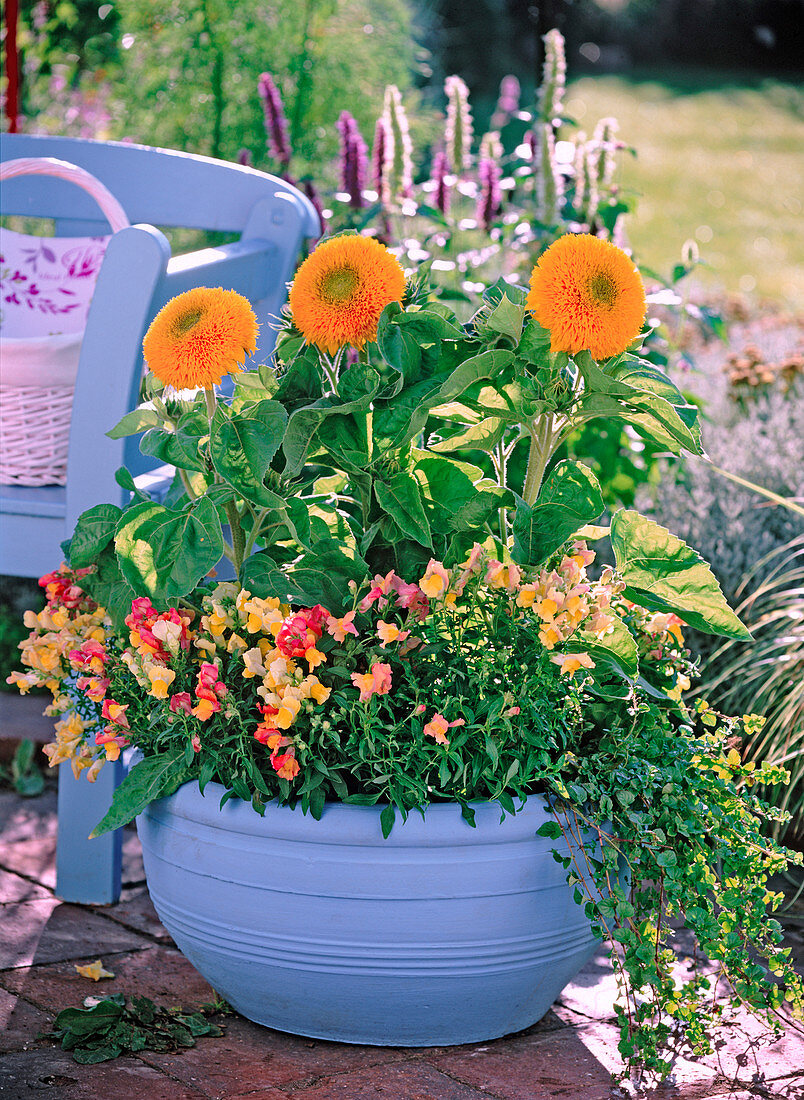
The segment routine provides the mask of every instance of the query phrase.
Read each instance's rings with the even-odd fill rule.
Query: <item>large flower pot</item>
[[[457,804],[436,804],[395,824],[389,839],[382,838],[377,808],[328,803],[320,820],[271,803],[262,818],[246,803],[233,800],[218,810],[224,788],[211,782],[202,797],[195,782],[148,807],[138,820],[149,890],[159,917],[184,954],[215,989],[249,1020],[287,1032],[343,1042],[408,1046],[456,1044],[495,1038],[524,1028],[539,1020],[593,952],[598,941],[551,851],[557,843],[534,835],[549,814],[541,797],[531,797],[520,812],[503,820],[497,804],[476,803],[476,829],[463,820]]]

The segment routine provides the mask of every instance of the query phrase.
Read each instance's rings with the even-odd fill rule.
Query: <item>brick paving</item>
[[[494,1041],[449,1048],[381,1048],[314,1041],[260,1027],[236,1015],[223,1018],[224,1037],[199,1039],[195,1048],[171,1055],[145,1051],[94,1066],[81,1066],[51,1041],[39,1037],[63,1007],[80,1006],[86,996],[117,992],[145,995],[160,1004],[196,1006],[212,998],[208,985],[173,945],[152,908],[145,884],[136,834],[128,833],[124,849],[124,892],[117,906],[89,907],[61,903],[53,894],[55,849],[55,790],[51,785],[39,798],[24,800],[6,790],[0,796],[0,1100],[291,1100],[607,1100],[625,1095],[611,1085],[611,1071],[617,1067],[616,1034],[611,1021],[612,978],[603,955],[595,957],[542,1021],[518,1034]],[[652,1100],[804,1100],[804,1040],[791,1029],[777,1045],[757,1047],[749,1021],[741,1019],[728,1029],[718,1056],[696,1063],[679,1058],[672,1080],[644,1095]],[[116,977],[96,984],[76,974],[75,965],[100,957]],[[788,943],[804,961],[804,920],[789,931]]]

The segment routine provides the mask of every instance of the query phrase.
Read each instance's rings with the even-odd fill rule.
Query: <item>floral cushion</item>
[[[13,339],[83,332],[92,296],[109,237],[44,238],[25,235],[0,228],[0,336]]]

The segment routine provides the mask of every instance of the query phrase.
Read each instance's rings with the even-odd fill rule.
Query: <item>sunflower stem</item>
[[[338,358],[337,354],[334,360],[330,360],[329,356],[324,352],[320,352],[319,358],[322,368],[331,390],[334,392],[337,388],[337,367]]]
[[[231,553],[224,538],[224,554],[232,563],[238,583],[239,582],[245,547],[245,537],[242,526],[240,514],[234,501],[228,500],[224,505],[224,509],[229,525],[231,533]],[[213,388],[205,388],[204,392],[206,408],[211,434],[213,421],[216,411],[216,400]],[[211,467],[214,484],[223,484],[223,480],[215,469]]]
[[[533,505],[538,497],[547,464],[555,451],[556,445],[553,433],[553,415],[539,419],[530,429],[530,444],[525,481],[523,489],[523,498],[528,505]]]

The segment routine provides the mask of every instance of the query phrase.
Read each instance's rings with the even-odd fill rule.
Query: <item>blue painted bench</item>
[[[319,217],[306,197],[284,181],[250,168],[189,154],[137,145],[45,136],[3,134],[0,138],[0,161],[28,157],[54,157],[85,168],[103,183],[119,201],[133,225],[116,233],[109,243],[98,278],[83,338],[71,422],[65,487],[0,486],[0,574],[35,578],[57,567],[63,556],[60,548],[82,511],[100,502],[126,503],[128,495],[115,483],[114,472],[125,463],[144,487],[166,474],[149,470],[135,439],[109,440],[104,433],[138,403],[142,366],[141,339],[154,316],[170,297],[196,286],[224,286],[247,296],[261,325],[257,363],[272,351],[275,333],[269,322],[281,312],[298,256],[307,239],[320,235]],[[106,765],[94,786],[74,780],[69,765],[61,765],[59,780],[59,827],[57,861],[57,894],[67,901],[104,904],[119,898],[121,874],[121,832],[88,841],[89,830],[104,814],[122,774],[122,763]],[[110,229],[91,198],[62,179],[40,176],[5,181],[0,196],[0,214],[54,219],[56,236],[106,235]],[[236,242],[175,256],[160,227],[198,229],[238,235]]]

